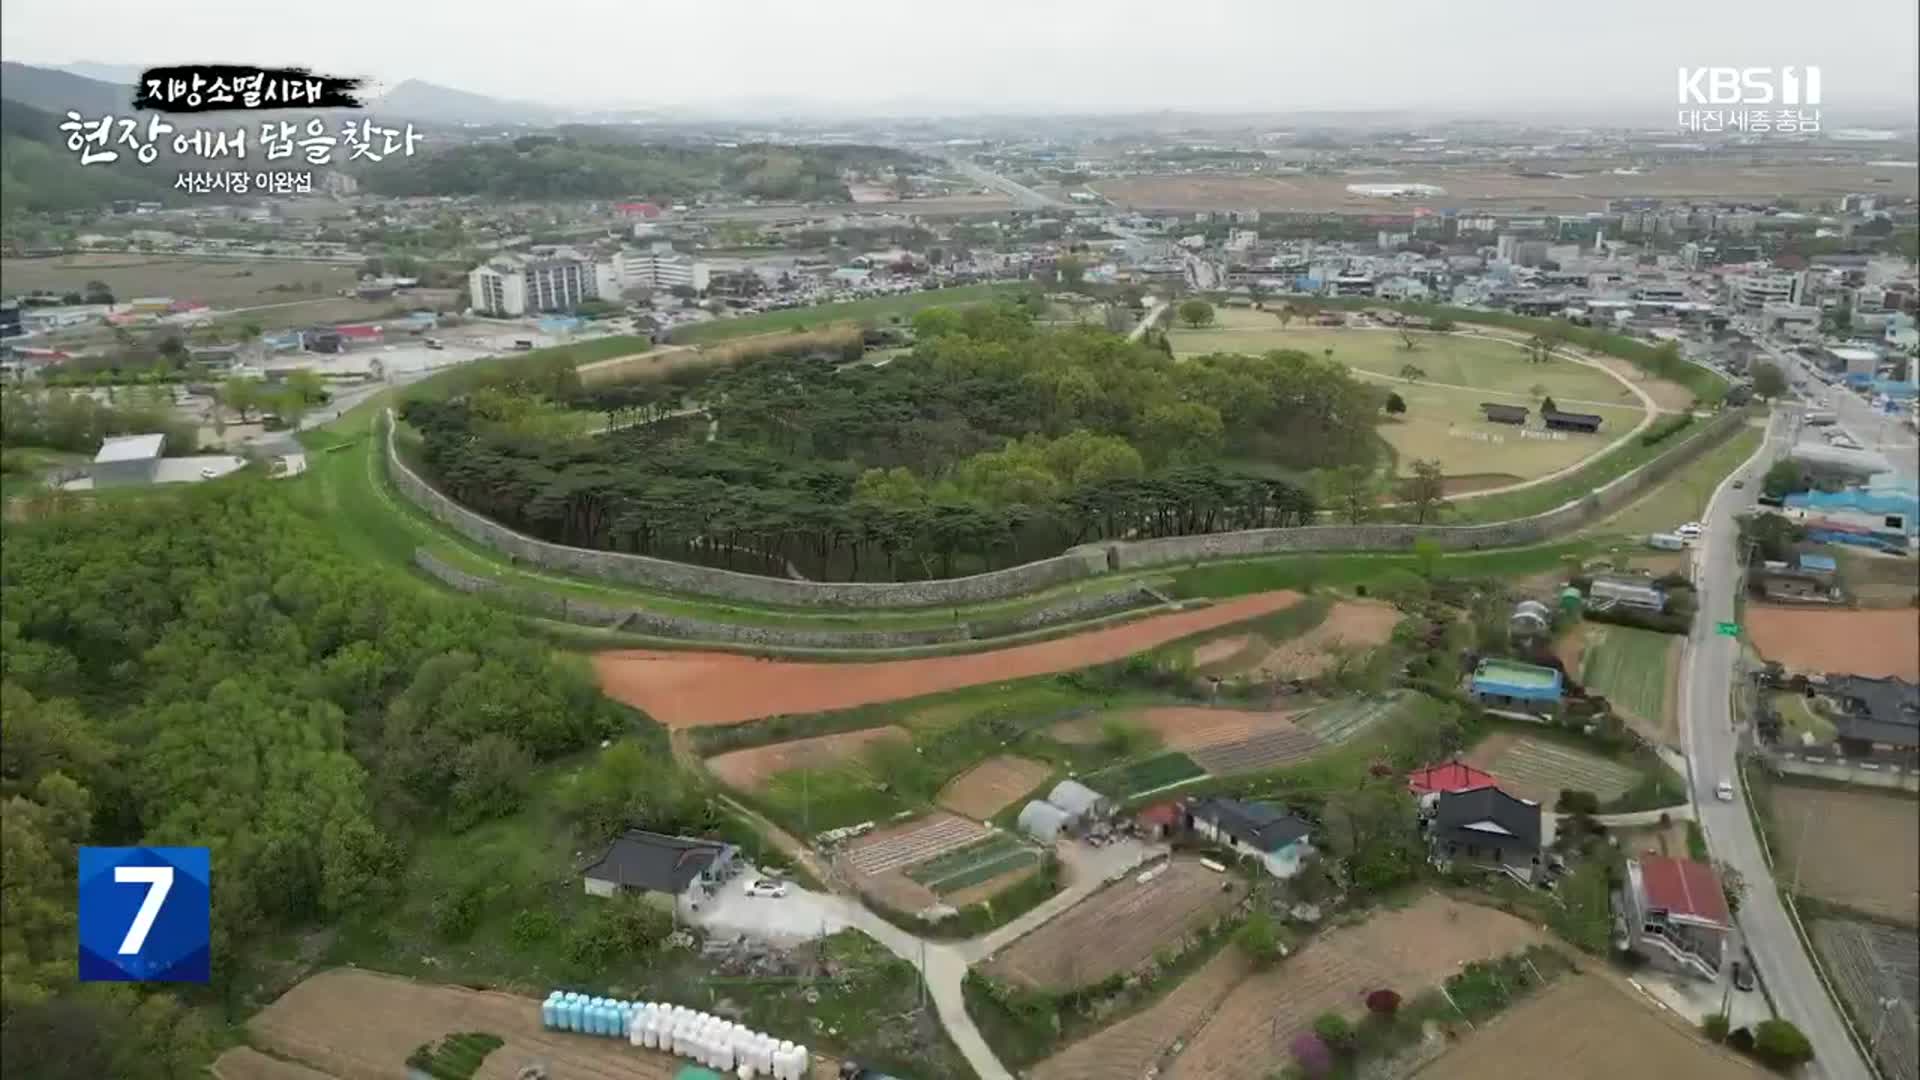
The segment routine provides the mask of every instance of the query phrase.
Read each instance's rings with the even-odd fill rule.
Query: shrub
[[[515,945],[524,949],[533,949],[550,941],[559,930],[558,921],[552,913],[543,909],[530,909],[521,911],[514,916],[510,929],[510,936]]]
[[[1556,813],[1582,813],[1590,815],[1598,814],[1600,805],[1598,798],[1594,793],[1582,790],[1562,789],[1555,806]]]
[[[1401,996],[1393,990],[1384,988],[1369,993],[1365,1000],[1367,1009],[1377,1016],[1392,1017],[1398,1010],[1402,1002]]]
[[[1355,1033],[1352,1025],[1346,1018],[1337,1013],[1327,1012],[1316,1018],[1313,1024],[1314,1034],[1329,1047],[1337,1051],[1344,1051],[1351,1048],[1355,1038]]]
[[[1753,1053],[1763,1062],[1774,1068],[1784,1068],[1805,1063],[1813,1058],[1813,1050],[1807,1037],[1791,1022],[1779,1019],[1769,1019],[1755,1025],[1753,1035]]]
[[[441,898],[433,908],[432,921],[435,932],[445,943],[465,942],[477,926],[485,899],[485,886],[478,882],[469,882]]]
[[[1707,1017],[1702,1023],[1702,1031],[1708,1038],[1717,1043],[1726,1041],[1729,1031],[1729,1022],[1727,1016],[1723,1014],[1714,1014]]]
[[[1271,916],[1266,910],[1260,909],[1253,912],[1235,935],[1235,942],[1256,968],[1269,967],[1281,957],[1281,944]]]
[[[1333,1067],[1333,1055],[1326,1045],[1314,1034],[1302,1034],[1292,1041],[1290,1048],[1303,1074],[1309,1077],[1322,1077],[1330,1074]]]

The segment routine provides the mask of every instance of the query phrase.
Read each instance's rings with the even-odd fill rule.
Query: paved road
[[[1689,757],[1689,780],[1701,823],[1713,855],[1736,868],[1749,885],[1738,920],[1760,976],[1779,1014],[1797,1025],[1810,1039],[1817,1056],[1807,1075],[1832,1080],[1867,1080],[1870,1074],[1788,920],[1743,801],[1721,802],[1713,791],[1720,781],[1734,778],[1738,739],[1731,726],[1729,701],[1735,660],[1735,639],[1718,635],[1715,623],[1734,620],[1737,559],[1736,513],[1746,509],[1762,475],[1791,439],[1791,413],[1777,409],[1761,452],[1732,476],[1747,478],[1747,488],[1735,492],[1727,481],[1714,495],[1705,518],[1703,539],[1695,552],[1696,577],[1701,587],[1700,612],[1688,642],[1680,722]]]
[[[974,181],[994,188],[1012,197],[1024,209],[1048,209],[1062,207],[1066,204],[984,168],[969,160],[957,156],[947,159],[951,166]]]
[[[1155,324],[1156,320],[1160,319],[1171,301],[1163,300],[1157,300],[1143,315],[1139,321],[1129,334],[1127,340],[1131,342],[1137,342],[1141,340],[1149,328]]]
[[[1842,385],[1831,385],[1821,382],[1812,363],[1770,342],[1763,342],[1763,347],[1788,376],[1804,380],[1806,392],[1817,399],[1824,394],[1827,403],[1820,407],[1834,413],[1839,425],[1865,449],[1881,453],[1908,487],[1920,485],[1920,440],[1896,417],[1874,410],[1870,403]]]

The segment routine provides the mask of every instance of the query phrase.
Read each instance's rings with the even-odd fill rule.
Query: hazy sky
[[[0,46],[8,60],[45,64],[82,60],[135,65],[191,61],[301,65],[390,83],[411,77],[491,95],[573,105],[673,105],[770,98],[863,105],[924,101],[997,109],[1220,109],[1240,111],[1401,108],[1521,111],[1673,109],[1678,66],[1821,66],[1827,107],[1904,105],[1915,101],[1920,7],[1914,0],[1419,0],[1188,0],[1174,4],[1128,0],[589,0],[179,0],[170,4],[115,0],[0,0]]]

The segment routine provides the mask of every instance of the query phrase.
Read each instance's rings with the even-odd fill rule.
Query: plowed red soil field
[[[1301,601],[1301,594],[1284,590],[1258,594],[1200,609],[1152,617],[1075,636],[983,653],[893,661],[852,663],[813,663],[770,660],[729,653],[616,649],[595,655],[594,663],[603,691],[671,728],[728,725],[774,715],[819,712],[916,697],[969,686],[1068,671],[1113,661],[1193,634],[1268,614]]]
[[[1763,657],[1804,673],[1834,673],[1878,677],[1896,676],[1909,680],[1920,679],[1920,616],[1912,609],[1854,610],[1812,610],[1751,604],[1745,609],[1746,631]]]

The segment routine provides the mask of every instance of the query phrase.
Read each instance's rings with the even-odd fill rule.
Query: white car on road
[[[785,882],[761,878],[749,880],[744,887],[745,894],[750,897],[781,898],[787,896],[788,888]]]
[[[1735,790],[1731,780],[1723,780],[1716,786],[1716,795],[1719,800],[1731,803],[1735,798]]]

